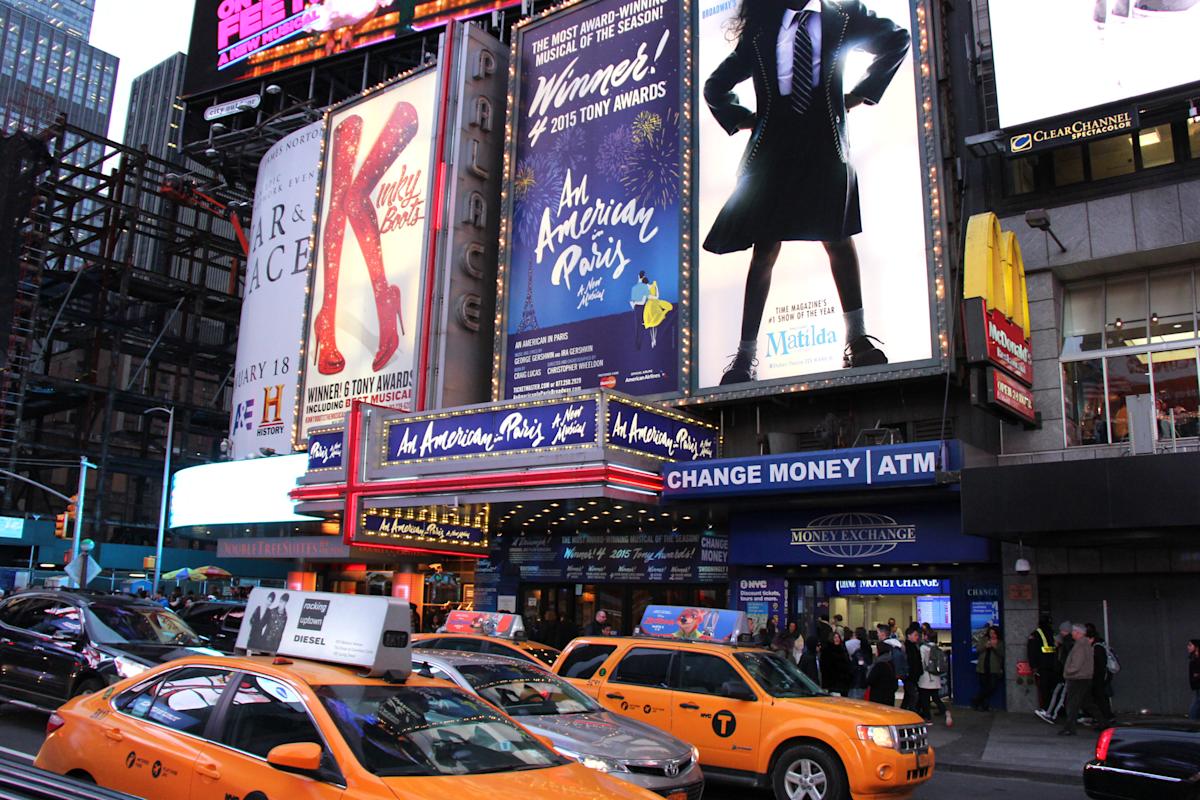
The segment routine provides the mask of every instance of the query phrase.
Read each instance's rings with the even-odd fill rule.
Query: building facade
[[[95,0],[5,0],[4,4],[56,27],[70,35],[86,41],[89,37],[95,9]]]

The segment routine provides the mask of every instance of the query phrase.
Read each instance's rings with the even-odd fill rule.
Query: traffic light
[[[55,520],[55,526],[54,533],[57,538],[63,539],[68,538],[68,515],[64,513],[56,515]]]
[[[59,538],[73,538],[74,534],[74,522],[77,511],[77,503],[78,495],[74,495],[69,499],[67,507],[65,512],[56,516],[55,521],[55,536]]]

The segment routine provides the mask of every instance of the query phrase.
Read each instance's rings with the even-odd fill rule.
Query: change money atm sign
[[[1032,390],[1033,368],[1027,288],[1021,251],[1014,232],[1002,230],[997,216],[991,212],[973,216],[968,225],[965,261],[963,315],[968,363],[982,365],[972,370],[972,397],[974,401],[1006,417],[1033,425],[1037,421]]]

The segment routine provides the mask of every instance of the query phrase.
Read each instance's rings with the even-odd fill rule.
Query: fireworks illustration
[[[614,129],[602,139],[597,158],[596,165],[602,173],[608,175],[621,176],[630,159],[633,150],[632,131],[628,125],[622,125]]]
[[[563,185],[564,173],[556,158],[550,153],[539,152],[518,163],[514,176],[513,189],[513,224],[518,240],[527,242],[534,238],[544,210],[557,206]]]
[[[646,204],[665,207],[679,198],[681,177],[678,114],[670,114],[664,119],[655,114],[643,112],[634,120],[632,138],[633,142],[628,159],[619,173],[620,182],[624,189]]]
[[[552,151],[555,161],[565,173],[566,170],[577,170],[585,166],[585,157],[587,153],[586,137],[580,127],[572,127],[561,132],[554,141]]]

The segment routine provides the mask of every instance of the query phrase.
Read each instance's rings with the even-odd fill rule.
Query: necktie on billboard
[[[791,105],[797,114],[804,114],[810,105],[813,91],[812,81],[813,61],[813,42],[807,25],[812,13],[811,11],[803,11],[799,16],[794,48],[791,101]]]

